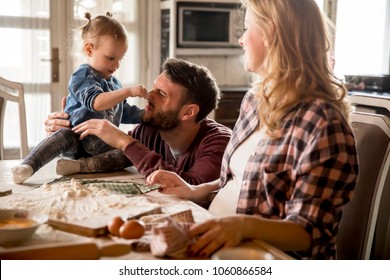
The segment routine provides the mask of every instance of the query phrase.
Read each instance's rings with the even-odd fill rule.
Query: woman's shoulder
[[[319,98],[313,100],[307,101],[307,100],[300,103],[290,110],[287,116],[285,124],[288,126],[300,127],[300,128],[304,127],[308,132],[313,134],[327,129],[331,126],[345,127],[341,130],[346,131],[351,131],[347,118],[341,110],[332,104],[328,101]]]
[[[305,119],[309,119],[313,121],[324,121],[329,122],[334,120],[343,121],[346,119],[344,113],[338,108],[330,102],[320,98],[318,98],[311,100],[306,100],[298,104],[293,110],[296,117],[301,117]]]

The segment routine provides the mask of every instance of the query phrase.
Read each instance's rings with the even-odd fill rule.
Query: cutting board
[[[88,221],[91,225],[85,223],[81,224],[79,222],[65,221],[55,220],[49,219],[47,223],[55,229],[71,233],[89,237],[98,237],[107,235],[108,231],[107,226],[108,222],[103,222],[99,219],[93,218]]]
[[[108,231],[107,226],[109,222],[115,215],[108,216],[96,217],[91,217],[90,219],[82,221],[66,221],[51,219],[48,220],[48,224],[55,229],[71,233],[89,237],[98,237],[107,235]],[[137,219],[143,216],[154,214],[161,214],[161,206],[145,206],[143,207],[137,207],[137,209],[132,209],[126,217],[123,217],[128,220],[133,219]]]

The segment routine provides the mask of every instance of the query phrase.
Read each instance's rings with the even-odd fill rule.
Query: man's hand
[[[132,137],[125,133],[117,127],[107,120],[103,119],[91,119],[80,124],[74,127],[72,130],[80,135],[80,140],[84,139],[87,135],[94,135],[98,137],[106,143],[111,146],[118,149],[124,150],[127,145],[134,140]]]
[[[68,114],[64,112],[64,110],[66,103],[66,97],[62,97],[62,111],[53,112],[49,114],[47,119],[44,121],[46,134],[48,136],[52,134],[54,132],[62,128],[69,128],[70,124],[70,121],[68,120],[69,116]]]

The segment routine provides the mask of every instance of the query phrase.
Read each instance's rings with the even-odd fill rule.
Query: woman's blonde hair
[[[265,76],[259,85],[259,115],[261,122],[266,128],[267,134],[273,137],[277,137],[277,132],[281,125],[282,120],[287,111],[303,100],[308,100],[316,98],[322,98],[332,104],[347,118],[350,106],[345,102],[346,89],[340,80],[335,77],[329,63],[329,54],[331,46],[329,23],[322,14],[314,0],[242,0],[243,6],[252,10],[256,20],[256,24],[262,33],[266,34],[269,47],[268,53],[264,63]],[[269,26],[273,26],[273,32],[270,31]]]

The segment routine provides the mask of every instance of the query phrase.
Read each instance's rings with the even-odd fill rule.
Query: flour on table
[[[70,182],[62,182],[49,184],[45,184],[38,188],[22,193],[18,193],[4,197],[0,197],[0,208],[16,208],[40,211],[47,214],[50,219],[65,221],[82,221],[94,216],[102,216],[127,215],[139,208],[156,205],[145,198],[141,196],[127,197],[124,195],[113,194],[103,189],[92,186],[84,186],[72,179]]]

